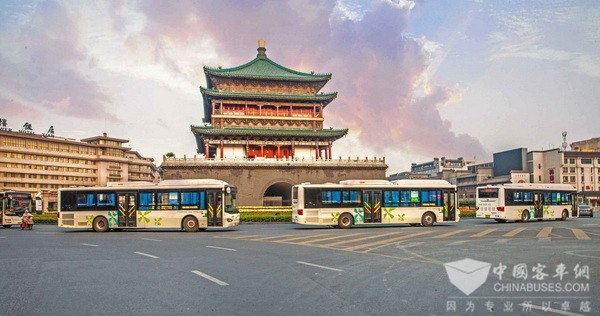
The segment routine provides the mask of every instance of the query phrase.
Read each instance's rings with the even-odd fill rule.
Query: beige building
[[[14,131],[3,126],[0,130],[0,190],[14,190],[31,192],[33,196],[42,196],[42,210],[56,210],[57,198],[57,190],[63,187],[104,185],[108,182],[129,181],[160,181],[160,176],[152,158],[144,158],[137,152],[123,146],[128,140],[109,137],[105,134],[77,141],[73,139],[55,137],[51,134],[38,135],[29,130]]]

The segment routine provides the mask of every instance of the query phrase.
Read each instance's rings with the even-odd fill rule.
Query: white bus
[[[32,208],[32,201],[31,194],[27,192],[8,191],[0,192],[0,219],[1,225],[5,228],[9,228],[13,225],[20,225],[22,216],[25,210],[33,211]]]
[[[190,232],[205,230],[209,227],[230,227],[238,225],[240,221],[240,216],[235,206],[236,188],[223,181],[210,179],[195,179],[193,180],[165,180],[157,184],[149,182],[122,182],[108,183],[106,187],[88,187],[64,188],[59,190],[59,205],[58,226],[68,228],[91,228],[97,232],[103,232],[109,229],[118,230],[134,228],[177,228]]]
[[[566,184],[524,183],[520,184],[489,185],[482,187],[477,187],[476,198],[476,218],[483,218],[494,219],[498,222],[505,222],[509,220],[526,222],[532,219],[536,219],[540,221],[544,219],[555,219],[566,220],[569,216],[576,217],[578,214],[575,206],[576,198],[576,191],[574,187]]]
[[[293,186],[292,191],[292,222],[307,225],[323,225],[334,226],[345,229],[360,224],[404,224],[430,226],[437,222],[458,221],[456,191],[456,187],[445,180],[397,180],[392,182],[383,180],[346,180],[338,183],[314,184],[306,183]]]

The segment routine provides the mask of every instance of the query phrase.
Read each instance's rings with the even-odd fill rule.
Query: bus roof
[[[477,187],[477,189],[482,188],[495,188],[516,189],[542,190],[572,191],[577,191],[573,186],[568,184],[548,183],[508,183],[506,184],[494,185],[490,185]]]
[[[295,186],[339,188],[354,188],[358,187],[375,188],[383,187],[398,188],[455,188],[457,187],[444,180],[416,179],[407,179],[403,180],[396,180],[392,181],[382,180],[345,180],[338,183],[324,183],[320,184],[306,183],[299,184]]]
[[[140,190],[147,189],[179,188],[192,187],[204,187],[221,188],[230,184],[222,180],[210,179],[182,179],[180,180],[164,180],[158,183],[143,181],[119,182],[108,182],[106,186],[82,187],[61,188],[59,191],[69,190],[78,191],[95,190],[136,189]]]

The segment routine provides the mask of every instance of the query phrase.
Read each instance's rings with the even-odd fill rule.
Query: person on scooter
[[[21,228],[22,230],[26,228],[29,228],[31,231],[33,227],[33,216],[29,211],[28,209],[25,209],[25,211],[23,214]]]

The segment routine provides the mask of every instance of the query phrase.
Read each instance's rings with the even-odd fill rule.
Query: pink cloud
[[[110,95],[96,82],[89,79],[85,74],[78,70],[78,64],[89,65],[89,57],[82,43],[83,34],[78,24],[76,14],[57,2],[46,1],[36,5],[32,11],[28,13],[27,22],[16,26],[18,43],[11,48],[15,57],[9,58],[0,54],[0,67],[3,71],[0,88],[10,93],[12,99],[17,99],[23,104],[36,107],[42,106],[62,115],[85,118],[106,118],[117,120],[115,116],[107,112],[107,107],[112,102]]]
[[[241,2],[183,1],[171,2],[141,2],[139,9],[147,18],[148,23],[140,36],[154,43],[157,56],[168,59],[162,43],[169,41],[183,45],[208,36],[218,45],[217,51],[236,63],[224,66],[218,59],[212,66],[234,67],[253,59],[257,39],[267,39],[267,55],[280,64],[303,71],[333,72],[333,78],[323,91],[337,90],[339,97],[326,109],[327,120],[337,128],[348,127],[359,133],[362,144],[378,152],[390,147],[414,151],[427,156],[488,156],[477,138],[467,135],[458,135],[451,131],[451,123],[440,116],[438,107],[451,103],[456,93],[447,88],[433,85],[427,94],[419,93],[424,90],[422,79],[432,61],[430,54],[424,47],[424,41],[405,34],[411,7],[402,7],[386,2],[375,3],[359,20],[341,19],[332,16],[336,1],[322,2],[304,1],[302,10],[283,1]]]

